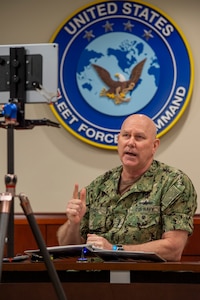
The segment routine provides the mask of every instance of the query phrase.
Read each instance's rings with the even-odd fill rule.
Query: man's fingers
[[[86,190],[87,189],[83,188],[80,193],[80,198],[81,200],[85,205],[86,201]]]

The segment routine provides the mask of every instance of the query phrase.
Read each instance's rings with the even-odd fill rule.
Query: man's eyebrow
[[[147,134],[143,131],[137,131],[132,134],[135,136],[140,135],[145,137],[146,135]],[[121,134],[127,134],[125,133],[130,134],[132,132],[131,129],[123,129],[121,132]]]
[[[135,130],[134,135],[145,135],[147,134],[143,131],[138,131],[140,130],[136,131]]]

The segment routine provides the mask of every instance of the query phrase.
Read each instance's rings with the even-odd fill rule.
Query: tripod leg
[[[26,216],[33,233],[36,241],[43,257],[46,266],[50,277],[54,286],[56,292],[59,300],[66,300],[66,297],[57,273],[54,267],[53,263],[47,250],[43,238],[36,221],[31,208],[29,200],[24,194],[19,194],[20,204]]]
[[[7,244],[7,257],[12,258],[10,257],[14,257],[14,205],[15,189],[17,181],[17,176],[13,174],[8,174],[4,176],[6,177],[5,178],[6,192],[11,193],[12,197],[12,203],[10,209],[9,219],[8,226],[7,239],[8,237]],[[11,149],[8,151],[12,153]]]
[[[10,193],[4,193],[0,194],[0,281],[1,283],[2,269],[3,258],[4,252],[5,240],[7,232],[9,217],[10,210],[11,206],[12,196]]]

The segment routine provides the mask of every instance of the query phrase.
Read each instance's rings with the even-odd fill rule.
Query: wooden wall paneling
[[[25,250],[36,249],[38,248],[38,246],[33,234],[30,226],[28,225],[30,224],[17,224],[19,225],[15,225],[14,234],[14,249],[15,255],[19,254],[23,254]],[[38,225],[41,233],[43,237],[44,241],[46,241],[46,225]]]
[[[49,224],[46,229],[47,231],[47,238],[46,242],[48,246],[57,246],[58,244],[58,242],[56,234],[58,229],[60,225],[61,224],[55,224],[51,225]]]
[[[57,236],[56,238],[56,233],[60,225],[66,221],[66,215],[63,213],[36,213],[35,216],[36,221],[40,229],[45,242],[47,246],[54,246],[58,245]],[[15,254],[23,254],[24,250],[31,249],[37,249],[38,247],[33,235],[30,227],[26,218],[23,213],[15,214],[14,223],[15,221],[14,236],[14,246]],[[182,261],[200,261],[200,215],[195,215],[194,220],[194,230],[193,235],[189,237],[189,239],[182,256]]]

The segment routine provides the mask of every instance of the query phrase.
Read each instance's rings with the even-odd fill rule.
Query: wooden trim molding
[[[42,224],[51,224],[49,225],[58,224],[63,224],[66,220],[66,214],[62,213],[35,213],[34,216],[36,220],[39,225]],[[14,223],[18,225],[21,224],[28,224],[28,222],[26,216],[22,213],[15,213],[14,219]]]
[[[196,214],[194,217],[194,224],[197,225],[195,224],[200,224],[200,214]]]

